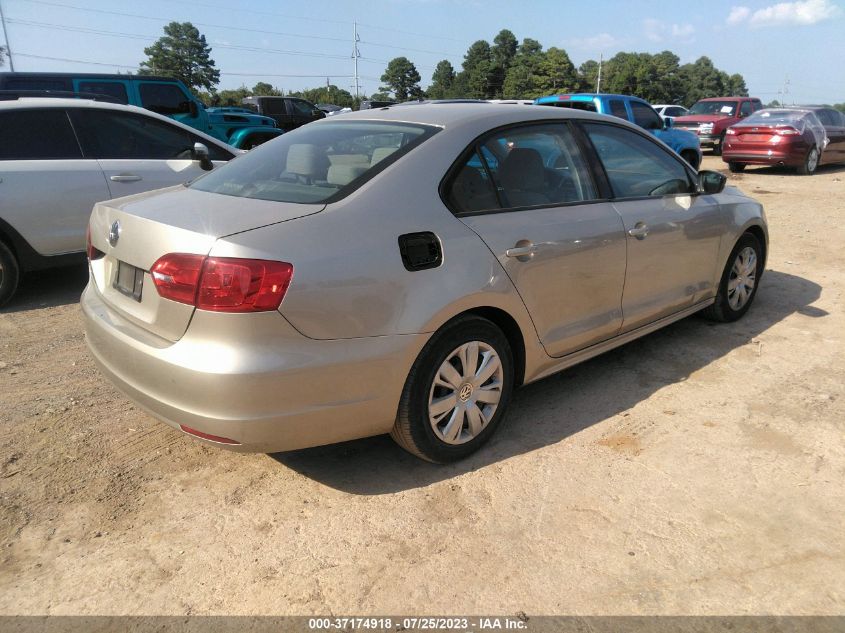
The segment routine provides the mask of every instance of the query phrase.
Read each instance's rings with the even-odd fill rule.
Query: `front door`
[[[562,356],[614,336],[622,324],[621,299],[625,273],[626,246],[621,218],[611,203],[599,200],[594,183],[567,124],[562,122],[527,125],[495,133],[479,142],[448,188],[450,205],[464,223],[481,237],[501,263],[523,300],[532,318],[540,340],[550,356]]]
[[[719,205],[712,196],[697,194],[693,178],[677,156],[649,138],[633,130],[602,123],[585,123],[584,127],[602,163],[614,196],[613,204],[623,220],[627,243],[627,268],[622,305],[624,319],[622,331],[629,331],[679,311],[714,295],[719,265],[717,260],[724,224]]]

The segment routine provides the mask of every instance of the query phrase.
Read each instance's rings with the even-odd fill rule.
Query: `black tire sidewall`
[[[737,242],[728,259],[720,283],[717,299],[725,321],[735,321],[742,317],[750,308],[756,296],[763,273],[763,256],[762,247],[758,239],[750,233],[745,233]],[[750,296],[744,305],[738,310],[731,308],[728,298],[728,285],[733,265],[739,252],[746,247],[752,247],[757,257],[755,285]]]
[[[411,434],[417,447],[432,461],[442,463],[458,460],[474,452],[487,442],[501,424],[511,399],[513,388],[514,369],[512,352],[506,337],[498,327],[488,320],[478,317],[459,321],[436,335],[423,351],[417,361],[413,380],[408,389],[409,404],[408,413]],[[475,340],[486,343],[495,349],[503,366],[504,380],[501,399],[493,418],[479,435],[468,442],[458,445],[447,444],[437,437],[429,422],[428,415],[428,402],[431,386],[440,367],[450,353],[465,343]]]
[[[5,243],[0,242],[0,263],[3,269],[2,278],[0,281],[0,307],[7,303],[14,295],[18,285],[20,277],[20,272],[18,263],[13,253]]]

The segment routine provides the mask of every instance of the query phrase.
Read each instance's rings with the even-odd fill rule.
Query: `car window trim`
[[[610,198],[605,198],[606,189],[599,186],[594,169],[579,140],[575,127],[569,119],[554,118],[511,123],[488,130],[475,138],[459,155],[446,172],[438,187],[438,193],[441,200],[448,210],[457,218],[492,214],[518,212],[528,210],[547,209],[551,210],[573,206],[608,202]],[[485,140],[494,135],[511,129],[540,126],[549,124],[564,125],[569,128],[586,164],[587,170],[598,197],[594,199],[559,203],[553,205],[545,204],[503,208],[497,187],[493,187],[500,208],[475,211],[461,211],[454,208],[449,201],[448,190],[458,173],[462,169],[473,153],[480,155],[489,177],[491,175],[485,159],[479,149]]]
[[[614,121],[608,121],[578,120],[576,124],[580,129],[593,155],[610,191],[609,201],[651,200],[685,196],[697,196],[702,193],[696,184],[696,174],[692,173],[688,165],[672,150],[657,142],[652,135],[638,127],[634,128],[618,124]],[[667,194],[663,196],[640,196],[622,197],[616,196],[601,160],[586,130],[581,125],[585,123],[610,126],[632,131],[647,140],[674,160],[684,169],[693,191],[687,193]]]

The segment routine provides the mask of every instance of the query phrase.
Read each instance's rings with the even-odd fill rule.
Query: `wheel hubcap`
[[[480,341],[471,341],[453,350],[439,367],[430,391],[428,410],[430,424],[437,437],[445,443],[454,445],[466,443],[479,435],[495,415],[501,396],[504,379],[502,363],[496,351],[489,345]]]
[[[810,153],[808,160],[808,171],[813,171],[816,169],[818,161],[818,151],[814,148]]]
[[[750,247],[744,247],[737,255],[732,267],[728,283],[728,300],[730,307],[734,310],[738,310],[745,306],[752,294],[756,283],[757,269],[757,256],[755,250]]]

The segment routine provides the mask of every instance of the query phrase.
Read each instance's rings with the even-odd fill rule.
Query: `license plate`
[[[142,290],[144,275],[144,271],[138,268],[121,261],[118,261],[117,273],[112,286],[121,293],[132,298],[137,301],[141,301]]]

